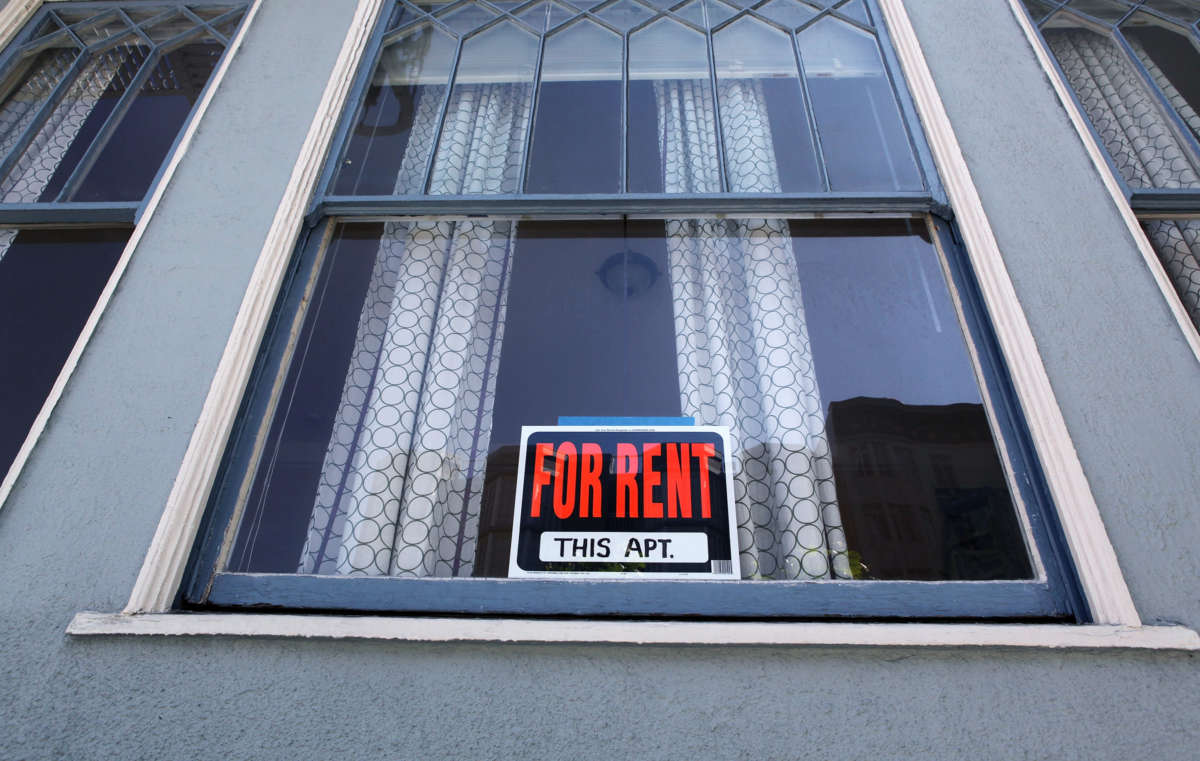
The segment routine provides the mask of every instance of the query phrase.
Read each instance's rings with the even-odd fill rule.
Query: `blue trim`
[[[942,620],[1013,618],[1069,619],[1069,612],[1056,606],[1054,597],[1044,584],[1022,582],[754,581],[617,581],[402,578],[217,573],[207,602],[216,607],[268,609],[337,609],[366,612],[490,615],[655,617],[733,619],[792,618]]]
[[[135,223],[140,207],[139,202],[67,202],[60,203],[0,204],[0,224],[14,225],[47,224],[63,225],[68,224],[112,223]]]
[[[1055,596],[1055,607],[1069,610],[1078,622],[1088,622],[1091,618],[1079,580],[1069,560],[1069,549],[1027,425],[1024,420],[1022,409],[989,318],[982,295],[973,275],[965,252],[951,223],[935,220],[934,226],[951,275],[951,282],[959,295],[967,334],[976,350],[982,378],[991,401],[993,421],[1005,445],[1015,484],[1025,507],[1035,545],[1045,570],[1049,588]]]
[[[225,446],[226,454],[211,491],[205,519],[199,530],[184,578],[189,580],[180,591],[188,599],[203,599],[222,547],[225,529],[234,518],[238,492],[246,480],[252,478],[255,470],[255,451],[256,423],[265,419],[272,403],[271,394],[261,393],[260,388],[268,388],[286,372],[287,351],[291,335],[288,326],[299,326],[298,319],[302,319],[301,305],[306,289],[302,286],[317,275],[323,255],[321,244],[332,221],[301,235],[298,252],[283,279],[281,290],[283,297],[279,299],[271,318],[247,385],[228,441]]]
[[[1132,191],[1129,200],[1130,205],[1135,212],[1147,214],[1152,213],[1164,214],[1181,213],[1197,213],[1200,209],[1200,188],[1190,190],[1184,189],[1139,189]]]
[[[599,417],[589,416],[559,416],[556,423],[561,426],[610,426],[614,427],[633,426],[695,426],[695,419],[691,417],[647,417],[625,416]]]

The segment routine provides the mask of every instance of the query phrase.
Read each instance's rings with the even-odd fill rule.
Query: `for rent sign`
[[[728,430],[721,427],[641,427],[561,426],[523,428],[509,577],[738,578],[732,478],[726,466]]]

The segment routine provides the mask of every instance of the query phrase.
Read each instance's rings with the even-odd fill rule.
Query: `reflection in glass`
[[[744,17],[715,33],[713,40],[724,145],[730,190],[734,192],[813,192],[822,190],[822,183],[810,134],[792,44],[788,35],[753,18]]]
[[[147,79],[127,106],[121,119],[69,200],[76,201],[131,201],[141,199],[149,188],[162,162],[200,95],[223,52],[222,45],[206,42],[192,42],[160,55]],[[66,168],[75,164],[71,155],[77,147],[91,144],[92,124],[99,125],[98,113],[93,113],[44,194],[47,199],[67,177]]]
[[[907,222],[820,223],[771,219],[679,219],[566,221],[418,221],[339,225],[297,325],[296,349],[278,379],[279,411],[263,444],[229,567],[238,571],[409,576],[503,576],[506,572],[521,425],[555,425],[561,416],[685,416],[730,429],[741,569],[747,579],[1017,579],[1033,575],[1025,544],[941,265],[922,228]]]
[[[799,46],[831,189],[835,191],[900,191],[921,189],[922,182],[904,124],[875,40],[871,35],[834,18],[827,17],[798,33]]]
[[[1200,82],[1200,55],[1192,39],[1174,28],[1153,23],[1148,14],[1137,14],[1122,29],[1132,49],[1155,83],[1195,136],[1200,137]]]
[[[49,230],[0,228],[0,422],[0,473],[7,471],[20,448],[121,254],[130,231],[99,229]]]
[[[706,42],[702,34],[674,21],[661,19],[629,36],[628,190],[635,193],[708,193],[721,191],[721,171],[716,146],[716,126]]]
[[[639,24],[654,15],[652,11],[632,0],[620,0],[618,2],[595,11],[595,15],[619,29],[627,30]]]
[[[798,0],[772,0],[759,9],[760,13],[769,18],[790,28],[798,27],[811,19],[818,13],[817,9]]]
[[[1117,0],[1071,0],[1069,4],[1070,8],[1090,15],[1103,21],[1116,22],[1125,16],[1131,8],[1124,3]]]
[[[620,191],[621,69],[622,42],[618,36],[590,21],[581,21],[546,37],[526,191],[533,193],[615,193]]]
[[[1143,227],[1193,324],[1200,330],[1200,220],[1177,219],[1143,220]]]
[[[453,38],[429,25],[418,28],[384,48],[365,94],[364,103],[349,137],[339,172],[332,193],[340,195],[401,195],[423,193],[426,168],[436,139],[437,119],[443,103],[457,44]]]

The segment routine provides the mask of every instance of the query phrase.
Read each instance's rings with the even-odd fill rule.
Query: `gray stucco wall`
[[[245,758],[628,757],[1067,758],[1191,757],[1197,744],[1200,687],[1194,656],[1167,653],[1019,651],[1015,650],[457,645],[230,639],[68,638],[63,629],[77,610],[119,610],[140,567],[257,256],[353,10],[354,0],[267,0],[142,243],[52,420],[0,518],[0,758]],[[1196,502],[1200,371],[1003,1],[906,1],[997,235],[1140,611],[1147,620],[1200,624],[1195,550],[1200,524],[1190,507]]]

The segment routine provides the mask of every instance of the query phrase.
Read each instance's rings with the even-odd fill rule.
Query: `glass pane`
[[[773,0],[760,8],[759,12],[768,18],[790,28],[797,28],[814,17],[818,11],[814,8],[797,0]]]
[[[440,20],[448,26],[461,34],[466,33],[494,18],[496,14],[492,11],[476,4],[466,4],[439,16]]]
[[[365,95],[364,105],[350,134],[340,170],[331,191],[339,195],[402,195],[423,193],[426,170],[436,138],[437,122],[444,101],[456,47],[455,39],[431,26],[422,26],[384,48]]]
[[[814,152],[792,45],[788,35],[755,19],[744,17],[713,35],[726,163],[730,190],[734,192],[814,192],[822,190],[822,183]]]
[[[1122,29],[1128,42],[1160,91],[1196,136],[1200,137],[1200,55],[1190,35],[1155,22],[1146,14],[1137,14]]]
[[[56,47],[41,51],[17,67],[17,72],[9,78],[4,87],[6,95],[0,107],[0,157],[8,155],[40,109],[76,59],[76,49],[67,47]]]
[[[721,171],[717,157],[715,115],[711,82],[704,35],[674,21],[663,19],[632,34],[629,42],[628,167],[628,190],[637,193],[705,193],[721,191]]]
[[[225,49],[217,43],[194,42],[174,49],[159,58],[145,83],[141,86],[70,201],[136,201],[144,196]],[[52,180],[48,193],[57,184]]]
[[[0,472],[7,471],[22,444],[120,256],[129,235],[129,230],[78,229],[72,230],[17,230],[0,228],[0,422]]]
[[[439,142],[429,189],[430,194],[479,194],[516,193],[520,186],[520,170],[532,104],[533,80],[539,43],[537,38],[510,22],[505,22],[465,41]]]
[[[1029,12],[1032,19],[1036,22],[1041,20],[1055,8],[1054,5],[1044,0],[1023,0],[1025,6]]]
[[[1112,22],[1118,21],[1126,15],[1131,7],[1119,0],[1071,0],[1069,7],[1073,9],[1090,15],[1100,20]]]
[[[1062,16],[1052,19],[1049,26],[1043,29],[1043,35],[1120,174],[1134,188],[1183,188],[1200,187],[1199,166],[1189,147],[1180,139],[1158,98],[1148,87],[1127,56],[1109,36],[1096,33],[1089,29],[1064,26]],[[1180,80],[1184,85],[1193,75],[1189,72]],[[1179,103],[1186,106],[1186,101],[1180,96]]]
[[[217,6],[207,5],[197,5],[193,6],[188,6],[190,10],[203,20],[210,21],[237,7],[234,5],[221,5]]]
[[[848,17],[865,25],[870,25],[871,23],[869,14],[862,0],[850,0],[850,2],[845,3],[837,7],[837,10]]]
[[[530,193],[614,193],[620,191],[620,170],[622,43],[620,38],[590,21],[576,23],[546,38],[542,66],[542,73],[526,188]]]
[[[882,191],[920,190],[922,183],[905,126],[873,36],[828,16],[797,34],[831,190],[837,191]]]
[[[631,0],[620,0],[620,2],[602,8],[594,12],[597,16],[621,30],[627,30],[653,16],[654,12]]]
[[[561,417],[691,416],[697,424],[728,426],[742,576],[755,579],[1028,579],[1033,575],[1024,539],[939,259],[920,228],[904,222],[679,219],[515,222],[476,220],[339,225],[305,308],[281,333],[297,332],[296,352],[269,384],[285,399],[265,439],[229,565],[233,571],[445,577],[506,575],[521,425],[556,425]]]
[[[129,27],[114,11],[94,16],[80,23],[74,24],[71,29],[85,45],[89,45],[106,40],[127,31]]]
[[[195,23],[183,13],[176,13],[150,26],[142,28],[156,43],[162,43],[183,35],[196,28]]]
[[[1146,0],[1144,5],[1187,24],[1193,23],[1200,19],[1200,4],[1194,0]]]
[[[147,56],[148,47],[126,43],[91,58],[66,91],[12,170],[0,185],[0,198],[5,202],[25,203],[54,200],[111,114]]]
[[[554,28],[576,14],[576,12],[568,9],[556,3],[544,2],[533,6],[516,15],[534,28],[543,31]]]
[[[1150,220],[1142,223],[1146,233],[1192,322],[1200,330],[1200,220]]]

